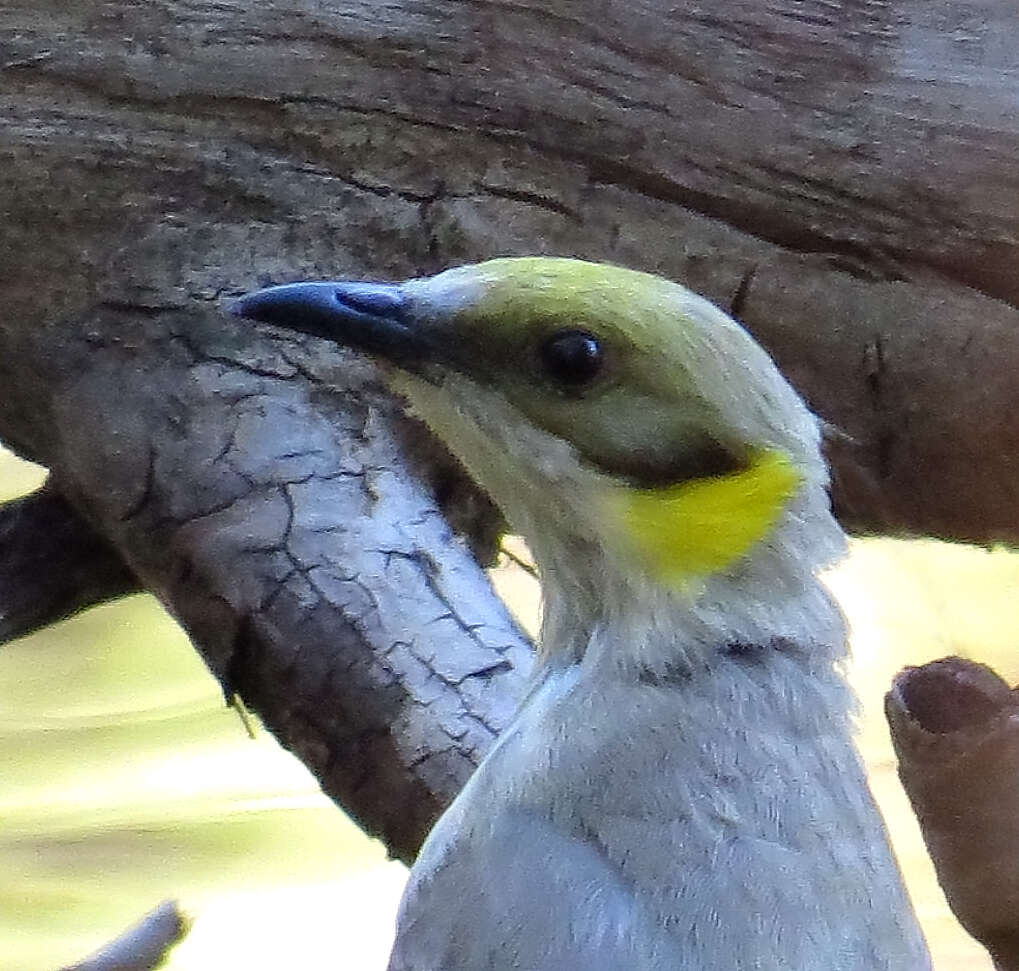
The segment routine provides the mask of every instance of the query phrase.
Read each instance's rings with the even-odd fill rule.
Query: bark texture
[[[1019,971],[1019,718],[1019,694],[988,667],[954,656],[900,672],[886,699],[886,710],[899,763],[899,774],[919,820],[924,838],[950,905],[964,927],[990,951],[998,971]]]
[[[0,505],[0,643],[49,625],[93,604],[113,599],[140,590],[140,584],[115,549],[75,511],[65,498],[52,488],[45,488],[20,500]]]
[[[0,288],[0,439],[52,469],[52,486],[114,554],[183,621],[214,672],[249,703],[359,819],[405,859],[505,721],[527,671],[527,648],[464,547],[441,522],[434,486],[466,514],[464,533],[488,547],[495,517],[379,389],[371,368],[315,341],[295,342],[224,318],[221,299],[263,283],[322,276],[406,277],[497,254],[551,253],[609,260],[665,274],[706,294],[749,324],[831,428],[837,507],[849,527],[984,541],[1019,539],[1019,54],[1019,26],[1011,0],[870,0],[666,5],[618,0],[454,0],[225,2],[85,0],[72,4],[11,0],[0,7]]]

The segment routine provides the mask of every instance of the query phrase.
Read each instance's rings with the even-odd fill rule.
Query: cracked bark
[[[730,0],[722,13],[644,3],[408,2],[315,5],[84,2],[45,8],[18,0],[0,9],[0,260],[5,310],[0,326],[0,439],[52,469],[52,484],[83,525],[183,622],[209,665],[394,853],[406,859],[507,718],[528,666],[526,645],[438,514],[436,490],[463,516],[462,531],[490,551],[495,516],[381,390],[371,367],[325,345],[247,328],[217,312],[220,299],[263,283],[318,276],[405,277],[492,255],[544,252],[611,260],[674,277],[739,313],[830,426],[838,509],[847,526],[871,531],[923,533],[981,542],[1019,539],[1019,274],[1017,21],[1006,0],[761,4]]]

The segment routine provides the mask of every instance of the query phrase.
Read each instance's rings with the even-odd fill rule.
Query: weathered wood
[[[0,505],[0,644],[54,623],[97,603],[118,598],[139,590],[140,586],[117,552],[70,505],[65,498],[50,487],[44,487],[30,496]]]
[[[63,379],[45,388],[59,487],[124,558],[132,574],[157,595],[188,631],[228,697],[237,691],[281,741],[310,767],[326,790],[397,856],[409,861],[437,815],[468,777],[513,711],[530,663],[529,645],[493,594],[470,552],[452,536],[425,478],[449,470],[449,459],[432,451],[428,469],[418,467],[420,429],[401,416],[367,364],[321,344],[266,339],[244,323],[211,311],[127,310],[104,305],[63,330],[53,355]],[[117,333],[102,355],[92,353],[94,334]]]
[[[36,5],[21,1],[1,11],[5,225],[2,232],[9,330],[55,325],[99,296],[143,302],[206,300],[262,279],[333,273],[413,274],[496,253],[546,251],[612,259],[680,278],[738,312],[773,350],[820,412],[856,442],[848,454],[838,451],[840,504],[854,525],[978,539],[1016,538],[1018,424],[1015,420],[1019,278],[1019,62],[1015,8],[1009,0],[762,3],[740,0],[701,7],[619,2],[553,3],[446,2],[194,5],[190,3]],[[4,435],[16,443],[25,430],[7,420]]]

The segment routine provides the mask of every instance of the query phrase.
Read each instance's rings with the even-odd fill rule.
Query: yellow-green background
[[[48,630],[0,648],[0,971],[51,971],[94,950],[165,897],[177,897],[196,921],[166,966],[177,971],[242,967],[249,971],[284,967],[373,971],[384,968],[404,872],[323,797],[307,771],[263,732],[252,742],[180,631],[150,598],[139,596],[93,610]],[[940,971],[990,971],[990,962],[954,923],[940,894],[896,778],[880,699],[898,667],[954,652],[988,661],[1010,680],[1019,680],[1019,658],[1012,632],[1019,629],[1019,555],[938,544],[871,540],[855,543],[852,556],[830,577],[854,627],[855,681],[865,704],[860,740]],[[0,456],[0,499],[22,494],[41,482],[41,472],[3,452]],[[535,582],[518,570],[500,572],[496,582],[528,623],[534,619]]]

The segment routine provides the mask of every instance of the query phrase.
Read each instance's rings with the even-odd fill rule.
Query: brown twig
[[[899,762],[899,774],[917,816],[926,843],[949,904],[963,926],[989,950],[999,971],[1019,971],[1019,694],[988,667],[956,656],[901,671],[886,698],[886,712]]]

